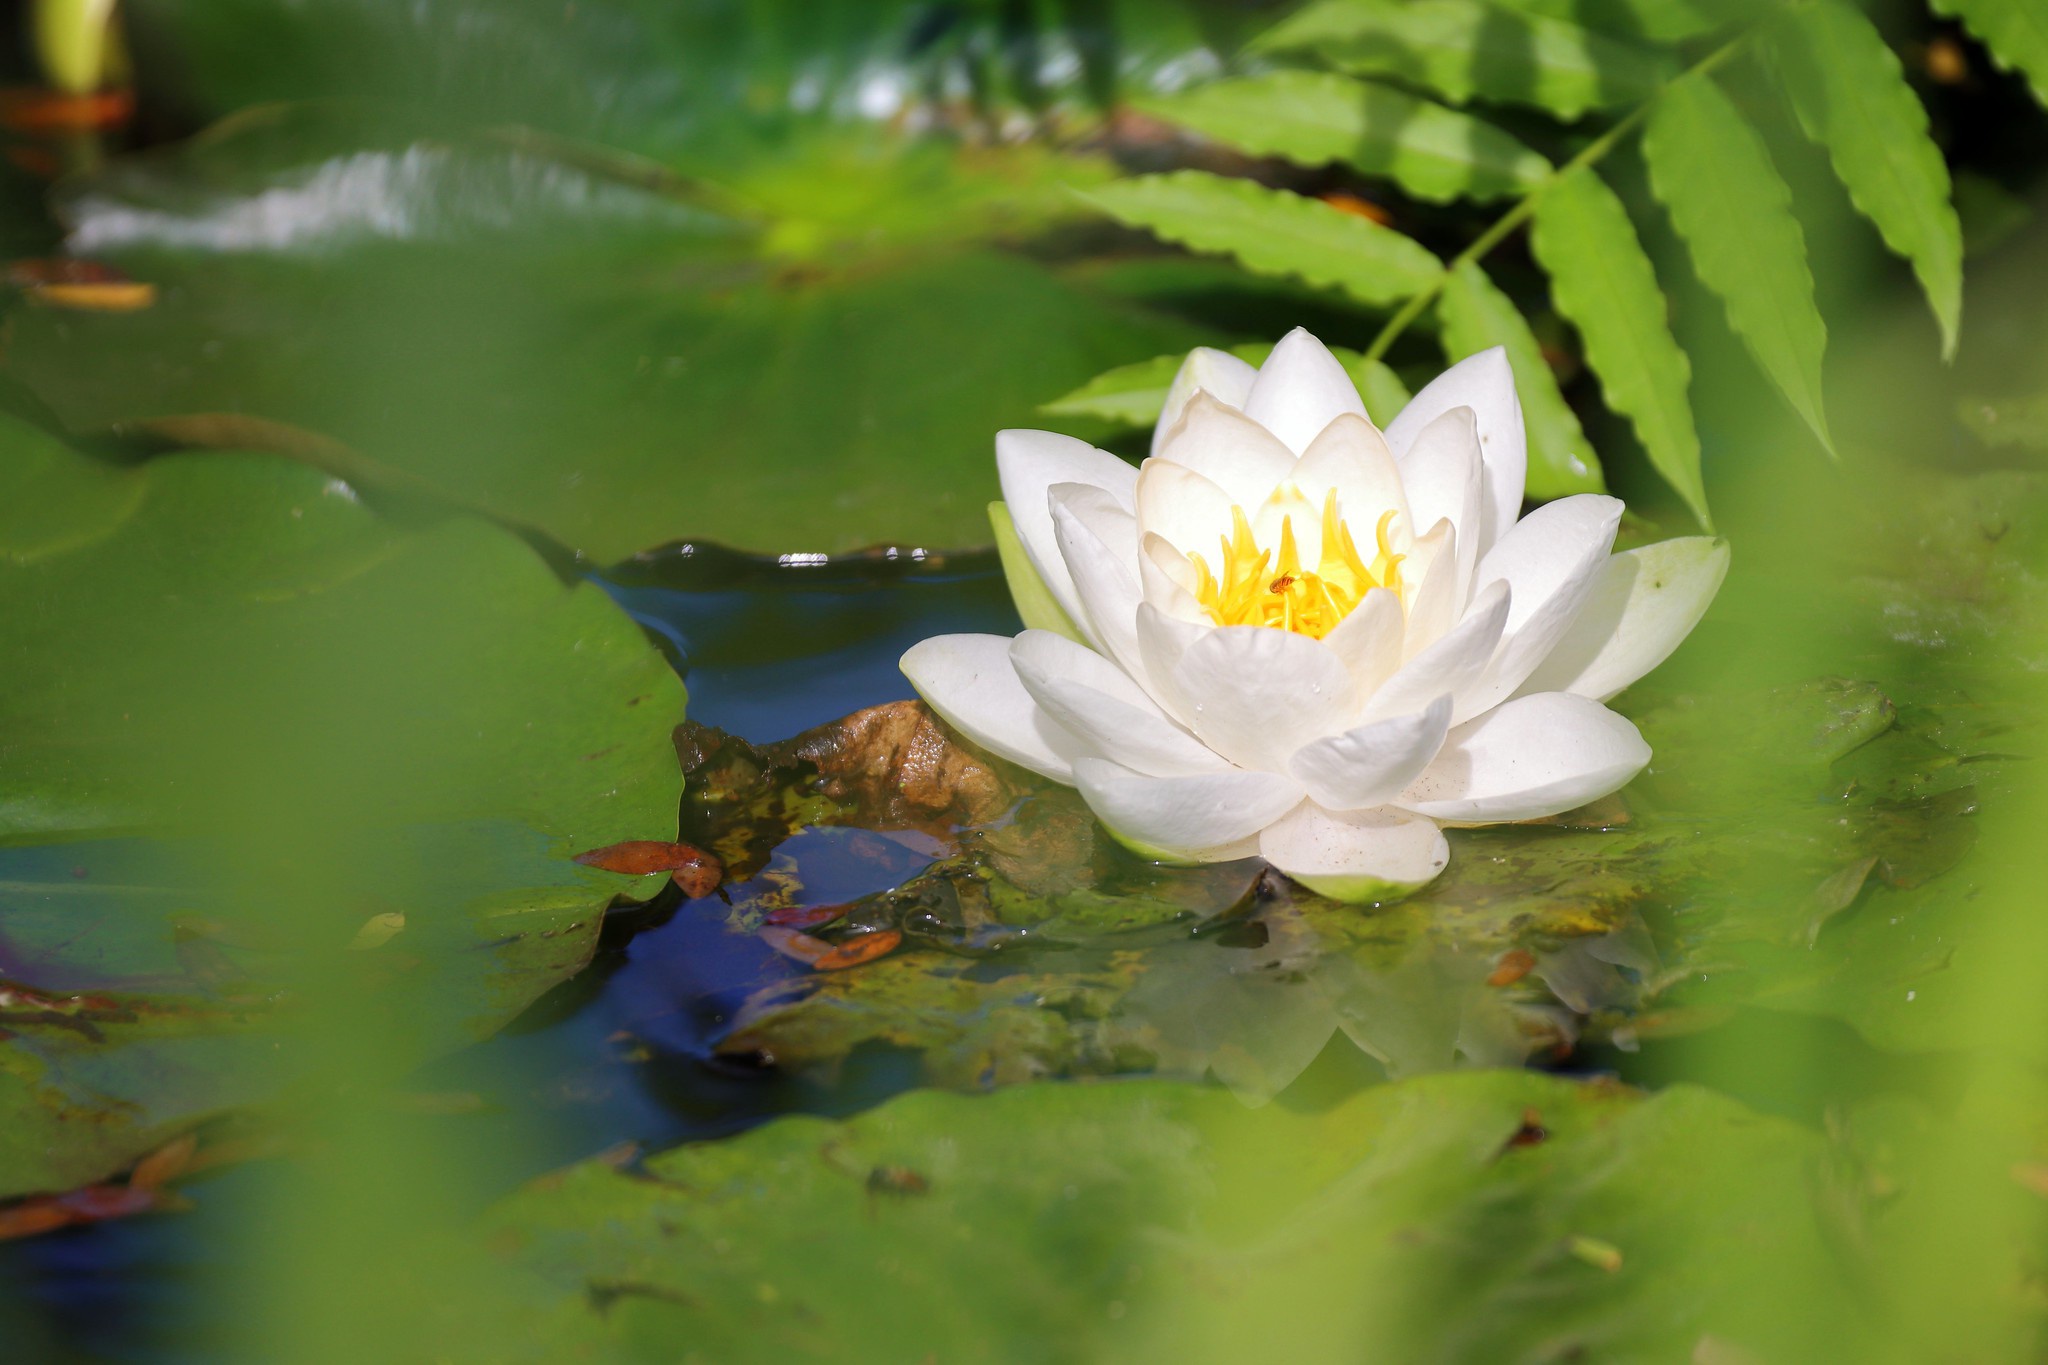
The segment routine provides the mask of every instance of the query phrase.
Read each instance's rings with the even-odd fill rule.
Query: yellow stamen
[[[1334,490],[1326,498],[1322,513],[1322,546],[1320,560],[1313,572],[1302,567],[1290,516],[1282,518],[1278,555],[1257,546],[1248,518],[1241,507],[1232,507],[1233,526],[1230,536],[1220,539],[1220,556],[1214,572],[1199,553],[1188,556],[1196,575],[1196,598],[1216,624],[1268,626],[1320,638],[1328,635],[1376,587],[1401,591],[1400,565],[1403,557],[1392,550],[1388,535],[1395,513],[1389,510],[1379,518],[1375,531],[1375,554],[1370,563],[1361,555],[1341,515]]]

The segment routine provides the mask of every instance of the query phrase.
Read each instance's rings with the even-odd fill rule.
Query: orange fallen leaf
[[[1322,202],[1344,213],[1365,219],[1381,226],[1389,226],[1392,221],[1392,215],[1385,207],[1354,195],[1341,192],[1333,192],[1321,196]]]
[[[758,937],[779,954],[807,964],[813,964],[836,951],[832,944],[791,928],[769,925],[758,930]]]
[[[187,1133],[138,1161],[131,1172],[128,1183],[131,1188],[155,1190],[185,1172],[197,1150],[198,1140],[196,1133]]]
[[[826,924],[843,916],[848,908],[844,904],[806,907],[785,907],[771,911],[764,916],[764,924],[797,929],[807,929]]]
[[[165,1196],[155,1189],[110,1185],[91,1185],[56,1196],[36,1196],[0,1209],[0,1240],[26,1237],[74,1224],[104,1221],[167,1206]],[[178,1205],[174,1197],[169,1197],[169,1204]]]
[[[646,840],[624,842],[574,855],[577,863],[627,875],[644,875],[668,871],[677,885],[691,898],[706,896],[716,889],[723,874],[722,863],[713,855],[683,843]]]
[[[13,132],[42,133],[113,128],[126,123],[133,113],[136,99],[129,90],[108,90],[78,96],[49,89],[16,87],[0,91],[0,125]]]
[[[824,971],[845,969],[870,962],[894,950],[902,940],[902,932],[895,930],[883,930],[847,939],[810,964],[817,970]]]
[[[1535,965],[1535,957],[1525,949],[1516,948],[1503,953],[1493,971],[1486,979],[1487,986],[1500,987],[1510,985],[1528,975]]]
[[[151,307],[156,300],[156,285],[147,282],[125,281],[90,283],[50,284],[31,287],[28,291],[30,299],[43,305],[80,311],[117,313],[138,311]]]

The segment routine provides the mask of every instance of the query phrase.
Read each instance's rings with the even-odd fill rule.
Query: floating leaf
[[[479,1039],[587,961],[607,902],[632,883],[570,863],[574,849],[669,825],[680,784],[669,735],[683,708],[676,676],[596,586],[565,588],[529,548],[504,531],[466,518],[408,531],[372,514],[348,487],[290,461],[251,455],[171,456],[116,472],[0,417],[0,508],[56,493],[57,527],[0,528],[0,647],[13,662],[0,701],[0,865],[0,1195],[61,1190],[102,1178],[222,1113],[276,1097],[301,1052],[280,1043],[306,1024],[289,984],[321,970],[353,982],[397,1034],[390,1066]]]
[[[2018,73],[2028,84],[2037,100],[2048,107],[2048,16],[2035,0],[1931,0],[1931,7],[1938,13],[1960,21],[1984,46],[2001,69]]]
[[[1929,137],[1927,113],[1905,79],[1900,62],[1868,19],[1841,0],[1810,0],[1787,8],[1769,31],[1771,52],[1805,132],[1827,149],[1835,170],[1858,210],[1871,220],[1888,246],[1910,262],[1941,328],[1944,356],[1954,356],[1962,303],[1962,237],[1944,157]]]
[[[1541,199],[1536,210],[1532,248],[1551,278],[1556,306],[1579,329],[1588,361],[1599,376],[1610,407],[1630,418],[1655,468],[1684,499],[1702,525],[1711,527],[1700,470],[1700,446],[1687,397],[1691,366],[1672,336],[1666,317],[1666,304],[1652,266],[1618,197],[1587,167],[1563,176]]]
[[[1600,464],[1577,419],[1562,394],[1548,360],[1518,308],[1491,280],[1477,262],[1467,261],[1452,271],[1436,304],[1446,359],[1454,362],[1498,344],[1506,348],[1524,418],[1528,442],[1527,495],[1540,500],[1605,489]]]
[[[302,110],[251,116],[195,144],[113,164],[67,191],[72,243],[158,286],[155,306],[126,315],[19,309],[7,366],[75,432],[229,413],[314,435],[283,450],[344,478],[533,528],[601,563],[674,539],[703,539],[755,550],[843,552],[882,542],[939,548],[989,544],[984,507],[998,494],[990,433],[1029,422],[1034,405],[1113,364],[1198,342],[1198,330],[1089,287],[1072,272],[987,245],[1078,209],[1062,187],[1101,178],[1101,168],[1027,147],[972,156],[941,144],[809,145],[803,166],[764,167],[743,189],[768,205],[765,222],[710,209],[532,148],[485,140],[381,139],[347,121]]]
[[[1686,240],[1699,278],[1724,299],[1730,322],[1762,369],[1824,445],[1832,447],[1823,406],[1822,363],[1827,331],[1815,303],[1804,236],[1792,209],[1791,192],[1775,169],[1761,137],[1709,76],[1695,74],[1675,82],[1656,102],[1643,140],[1653,188]]]
[[[1443,268],[1430,252],[1402,234],[1313,199],[1199,171],[1182,171],[1115,182],[1083,196],[1119,220],[1199,251],[1228,253],[1247,268],[1260,273],[1294,276],[1316,285],[1337,288],[1366,303],[1393,303],[1430,287]]]
[[[1420,84],[1460,104],[1476,97],[1535,105],[1570,120],[1589,110],[1636,102],[1650,97],[1676,70],[1667,55],[1542,15],[1470,0],[1319,0],[1264,33],[1254,46],[1263,51],[1312,51],[1319,59],[1359,74],[1383,75]]]
[[[447,1305],[447,1351],[505,1338],[551,1358],[666,1361],[679,1340],[715,1359],[988,1359],[1013,1354],[1017,1341],[1055,1341],[1079,1358],[1145,1360],[1506,1360],[1525,1355],[1529,1341],[1556,1342],[1615,1359],[1687,1359],[1710,1332],[1783,1360],[1884,1354],[1881,1333],[1857,1292],[1859,1262],[1842,1260],[1840,1222],[1863,1208],[1847,1190],[1813,1183],[1829,1149],[1813,1131],[1690,1086],[1645,1098],[1620,1088],[1507,1071],[1422,1079],[1360,1092],[1332,1107],[1246,1109],[1221,1091],[1155,1082],[1024,1087],[985,1097],[906,1094],[847,1122],[789,1117],[734,1139],[656,1154],[630,1176],[593,1162],[551,1176],[492,1209],[482,1236],[519,1272],[500,1300]],[[1727,1228],[1741,1226],[1768,1255],[1725,1255]],[[1540,1114],[1543,1142],[1516,1145],[1531,1112]]]
[[[1339,161],[1365,174],[1389,177],[1415,198],[1440,204],[1457,198],[1494,199],[1533,188],[1549,173],[1550,163],[1510,135],[1474,117],[1428,102],[1389,86],[1357,81],[1332,73],[1282,70],[1202,84],[1178,93],[1139,99],[1136,107],[1254,155],[1271,155],[1312,166]]]

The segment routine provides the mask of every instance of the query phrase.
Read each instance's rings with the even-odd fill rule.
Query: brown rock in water
[[[921,702],[903,701],[868,708],[763,749],[772,764],[806,761],[818,769],[822,791],[832,799],[850,803],[860,811],[859,824],[873,829],[920,828],[982,824],[1000,817],[1027,787],[1028,779],[1014,769],[1007,771],[963,746]]]

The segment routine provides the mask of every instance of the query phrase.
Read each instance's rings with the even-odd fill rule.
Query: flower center
[[[1302,567],[1290,517],[1283,517],[1278,552],[1259,548],[1244,510],[1233,504],[1233,534],[1221,540],[1219,567],[1213,572],[1201,554],[1188,555],[1197,577],[1196,598],[1217,625],[1270,626],[1321,639],[1329,633],[1375,588],[1400,589],[1400,556],[1392,551],[1387,534],[1395,513],[1390,510],[1380,517],[1375,530],[1376,553],[1370,563],[1362,557],[1340,515],[1335,491],[1327,496],[1323,507],[1320,561],[1312,571]]]

